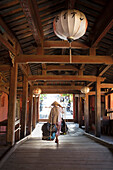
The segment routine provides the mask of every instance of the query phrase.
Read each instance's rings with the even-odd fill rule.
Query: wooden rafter
[[[16,61],[18,63],[70,63],[70,59],[69,55],[29,55],[19,54],[21,55],[17,56]],[[77,63],[77,64],[81,63],[86,64],[113,64],[113,58],[110,56],[98,56],[88,55],[90,56],[86,55],[72,55],[72,63]]]
[[[106,66],[101,72],[101,74],[100,72],[98,76],[101,76],[112,66],[110,65]]]
[[[110,65],[107,66],[100,72],[98,76],[102,77],[101,76],[112,66]],[[90,86],[94,83],[92,82],[90,82],[87,86],[89,87]]]
[[[19,0],[16,0],[12,1],[11,2],[9,1],[8,3],[0,4],[0,8],[9,8],[11,6],[15,5],[19,3]]]
[[[14,36],[12,32],[5,23],[1,17],[0,18],[0,22],[3,32],[2,30],[2,35],[0,35],[1,38],[0,39],[1,43],[3,43],[5,47],[15,55],[17,55],[17,52],[21,51],[21,48],[19,43],[15,36]],[[5,37],[4,35],[5,33]]]
[[[14,41],[14,45],[12,47],[11,45],[8,41],[8,39],[4,39],[3,37],[1,34],[0,37],[1,37],[3,38],[0,38],[0,40],[4,45],[4,47],[5,45],[7,49],[12,52],[15,56],[19,54],[21,50],[21,54],[22,52],[22,50],[20,45],[17,39],[16,38],[5,23],[0,16],[0,22],[3,29],[7,34],[8,38],[13,41]],[[20,67],[23,72],[26,76],[28,76],[27,72],[27,71],[24,66],[25,65],[19,64]],[[29,71],[28,73],[30,73],[30,69],[31,68],[28,69]],[[31,82],[30,83],[32,86]]]
[[[32,0],[34,1],[30,0],[26,1],[27,0],[20,0],[21,5],[25,14],[30,27],[36,42],[39,46],[40,43],[43,48],[43,33],[42,24],[41,24],[39,12],[36,0]]]
[[[0,33],[0,40],[3,45],[8,49],[15,55],[16,53],[15,54],[15,49],[7,40],[9,39],[7,39],[2,35]]]
[[[113,9],[113,1],[111,0],[109,0],[107,3],[106,7],[105,8],[102,12],[102,13],[94,25],[94,26],[91,31],[91,34],[89,35],[90,43],[92,47],[96,47],[100,41],[105,35],[108,31],[113,25],[113,13],[112,15]]]

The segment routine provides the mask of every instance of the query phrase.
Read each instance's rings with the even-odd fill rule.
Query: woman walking
[[[53,106],[50,112],[49,118],[48,122],[52,124],[55,124],[57,128],[56,137],[55,143],[57,143],[57,145],[59,141],[58,140],[58,136],[60,135],[61,125],[61,121],[62,121],[61,117],[62,107],[58,102],[55,101],[50,105]]]

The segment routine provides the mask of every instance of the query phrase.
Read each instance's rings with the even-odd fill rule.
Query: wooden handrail
[[[15,122],[15,126],[20,123],[20,119],[17,119]]]
[[[21,129],[21,124],[17,129],[16,128],[14,132],[16,132]]]

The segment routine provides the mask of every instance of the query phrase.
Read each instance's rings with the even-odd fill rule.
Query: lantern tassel
[[[70,45],[70,49],[69,47],[70,51],[70,63],[72,63],[72,59],[71,48],[71,43],[69,43]]]

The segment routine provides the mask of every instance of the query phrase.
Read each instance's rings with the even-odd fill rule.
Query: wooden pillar
[[[8,113],[8,118],[7,133],[7,143],[11,145],[14,145],[15,141],[15,121],[16,107],[16,103],[17,87],[17,76],[18,68],[18,64],[15,63],[13,68],[12,66],[11,68],[11,72],[10,85],[9,98]]]
[[[27,76],[24,76],[23,83],[23,90],[22,103],[22,107],[21,122],[21,138],[24,138],[26,135],[26,129],[27,115],[27,107],[28,93],[28,81],[26,77]]]
[[[80,95],[78,98],[78,119],[79,127],[83,126],[82,125],[82,113],[81,115],[82,107],[82,101]]]
[[[78,97],[75,96],[75,122],[78,123]]]
[[[34,98],[33,111],[33,130],[36,126],[36,124],[37,118],[36,120],[37,115],[36,117],[37,111],[37,98],[35,96]]]
[[[89,97],[87,93],[85,96],[85,105],[84,109],[85,107],[84,111],[84,115],[85,127],[85,132],[87,132],[88,134],[89,130]]]
[[[89,50],[89,54],[95,56],[96,56],[96,48],[90,48]]]
[[[80,128],[80,95],[78,98],[78,122]]]
[[[33,111],[33,93],[31,85],[30,87],[30,91],[29,104],[29,114],[28,127],[28,132],[30,135],[32,131],[32,127],[33,121],[32,123]]]
[[[75,123],[75,94],[73,94],[73,117]]]
[[[100,81],[98,77],[97,76],[96,89],[96,95],[95,110],[95,127],[96,127],[95,131],[95,135],[98,137],[102,136],[101,135],[101,94]]]
[[[105,110],[109,109],[108,108],[108,95],[105,95]]]
[[[40,94],[37,99],[37,122],[39,122],[39,118],[40,110]]]

